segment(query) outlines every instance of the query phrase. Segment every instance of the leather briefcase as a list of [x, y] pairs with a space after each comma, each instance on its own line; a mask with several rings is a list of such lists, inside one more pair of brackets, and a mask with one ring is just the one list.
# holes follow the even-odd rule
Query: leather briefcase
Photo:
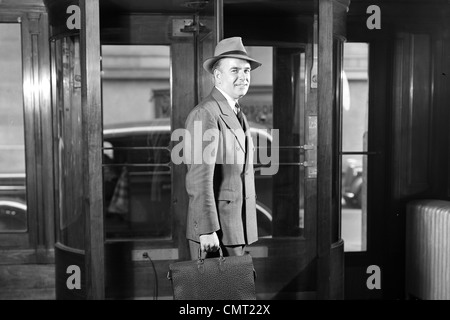
[[202, 259], [200, 249], [198, 260], [183, 261], [170, 264], [167, 278], [172, 281], [173, 294], [175, 300], [256, 300], [255, 283], [255, 279], [256, 275], [253, 264], [252, 257], [248, 254], [241, 256], [234, 256], [224, 257], [220, 248], [220, 257], [216, 258], [212, 258]]

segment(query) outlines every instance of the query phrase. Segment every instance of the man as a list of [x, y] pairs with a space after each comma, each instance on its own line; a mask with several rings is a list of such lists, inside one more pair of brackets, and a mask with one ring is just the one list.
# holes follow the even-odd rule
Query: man
[[[243, 255], [245, 246], [257, 240], [256, 202], [253, 166], [253, 145], [247, 120], [239, 108], [238, 101], [247, 93], [250, 82], [250, 72], [262, 64], [249, 57], [239, 36], [222, 40], [216, 46], [214, 56], [206, 60], [203, 65], [204, 69], [213, 75], [215, 86], [210, 94], [190, 112], [186, 121], [186, 129], [190, 132], [193, 154], [191, 160], [187, 162], [186, 188], [189, 196], [189, 204], [187, 222], [187, 231], [192, 259], [197, 259], [199, 247], [209, 255], [221, 248], [224, 255]], [[202, 147], [199, 151], [195, 149], [195, 144]], [[202, 161], [194, 161], [200, 155]]]

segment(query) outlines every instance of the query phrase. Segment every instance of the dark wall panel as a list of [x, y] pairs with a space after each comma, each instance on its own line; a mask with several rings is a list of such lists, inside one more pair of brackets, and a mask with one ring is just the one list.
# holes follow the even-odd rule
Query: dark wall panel
[[400, 33], [395, 41], [395, 61], [393, 94], [394, 98], [394, 125], [395, 135], [394, 139], [395, 177], [396, 186], [395, 193], [397, 197], [408, 196], [425, 192], [431, 188], [430, 179], [430, 152], [432, 123], [430, 122], [433, 112], [433, 96], [432, 57], [431, 36], [427, 34], [410, 34]]

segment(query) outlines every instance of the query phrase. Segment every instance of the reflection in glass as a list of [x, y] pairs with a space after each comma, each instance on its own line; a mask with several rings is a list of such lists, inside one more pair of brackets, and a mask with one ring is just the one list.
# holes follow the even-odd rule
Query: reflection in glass
[[169, 119], [159, 119], [147, 122], [147, 126], [104, 128], [104, 153], [103, 164], [105, 223], [106, 234], [107, 238], [135, 237], [170, 238], [172, 234], [172, 225], [170, 208], [171, 188], [170, 153], [169, 147], [170, 137], [170, 130]]
[[25, 168], [24, 129], [24, 113], [22, 93], [22, 61], [21, 38], [21, 29], [20, 24], [0, 24], [0, 69], [5, 76], [0, 78], [0, 232], [14, 232], [27, 230], [27, 214]]
[[342, 236], [344, 240], [345, 251], [366, 251], [367, 211], [367, 168], [368, 156], [363, 154], [368, 150], [368, 142], [367, 138], [368, 128], [368, 43], [346, 43], [344, 49], [344, 75], [342, 119], [343, 123], [342, 134], [342, 150], [345, 154], [342, 157]]
[[364, 43], [344, 43], [344, 68], [343, 91], [343, 112], [342, 141], [342, 151], [351, 152], [367, 151], [367, 147], [364, 143], [364, 136], [368, 129], [368, 44]]
[[257, 47], [247, 46], [246, 49], [249, 55], [262, 63], [265, 68], [259, 68], [251, 72], [251, 83], [247, 94], [239, 102], [242, 110], [250, 122], [255, 122], [264, 126], [267, 128], [273, 128], [273, 81], [272, 77], [273, 63], [273, 47]]
[[[259, 46], [249, 46], [245, 48], [251, 56], [262, 62], [263, 66], [251, 72], [251, 83], [248, 93], [240, 101], [242, 109], [246, 115], [252, 130], [253, 142], [255, 146], [255, 184], [257, 196], [258, 229], [260, 238], [282, 237], [289, 236], [302, 236], [305, 223], [305, 206], [304, 195], [305, 169], [301, 164], [305, 159], [305, 154], [300, 149], [300, 145], [306, 144], [305, 127], [305, 54], [302, 50], [294, 49], [283, 50], [278, 48]], [[277, 63], [277, 68], [283, 69], [292, 63], [295, 71], [289, 80], [289, 84], [292, 89], [289, 93], [291, 97], [279, 97], [278, 102], [283, 101], [287, 103], [274, 108], [274, 89], [273, 76], [275, 51], [278, 52]], [[266, 155], [271, 158], [271, 152], [277, 152], [279, 160], [277, 173], [273, 175], [261, 175], [261, 161]], [[271, 129], [277, 130], [280, 135], [278, 144], [272, 144]], [[263, 133], [269, 136], [268, 144], [261, 141], [267, 137]]]
[[360, 155], [344, 156], [343, 166], [346, 165], [343, 171], [342, 186], [342, 196], [343, 200], [342, 213], [342, 237], [345, 241], [345, 251], [366, 251], [365, 243], [366, 233], [365, 235], [366, 217], [366, 180], [367, 156]]
[[[145, 237], [159, 239], [165, 239], [173, 236], [170, 202], [171, 197], [170, 144], [171, 129], [170, 124], [171, 108], [170, 101], [170, 49], [165, 46], [109, 46], [102, 46], [102, 67], [104, 142], [104, 201], [106, 238], [128, 238]], [[293, 123], [283, 139], [287, 144], [282, 148], [276, 150], [284, 160], [282, 172], [289, 175], [289, 181], [283, 178], [278, 178], [279, 183], [283, 182], [285, 190], [289, 190], [289, 198], [295, 205], [291, 206], [289, 213], [281, 209], [280, 214], [289, 215], [288, 219], [279, 219], [280, 223], [284, 223], [283, 230], [288, 230], [278, 236], [300, 236], [304, 227], [304, 169], [300, 164], [305, 158], [298, 146], [305, 144], [304, 125], [305, 93], [305, 53], [300, 51], [294, 57], [298, 70], [292, 84], [295, 89], [292, 96], [294, 117], [289, 116]], [[264, 72], [252, 73], [252, 84], [247, 95], [239, 102], [249, 121], [256, 150], [256, 156], [261, 153], [259, 140], [269, 137], [269, 144], [266, 148], [271, 146], [269, 129], [273, 129], [273, 84], [272, 73], [273, 47], [248, 47], [251, 55], [266, 64]], [[273, 237], [274, 209], [274, 196], [279, 203], [286, 202], [287, 196], [274, 189], [274, 176], [261, 175], [261, 165], [255, 164], [255, 181], [257, 197], [258, 226], [260, 238]]]
[[170, 141], [171, 130], [170, 119], [171, 114], [170, 95], [170, 48], [166, 46], [139, 46], [127, 45], [119, 46], [103, 45], [102, 50], [102, 71], [104, 143], [103, 172], [105, 224], [106, 238], [137, 238], [170, 239], [172, 235], [171, 196]]
[[273, 47], [255, 47], [247, 46], [246, 49], [249, 55], [262, 62], [265, 70], [257, 69], [251, 72], [251, 84], [248, 92], [240, 101], [241, 108], [248, 119], [255, 148], [254, 158], [255, 180], [255, 188], [257, 196], [256, 203], [257, 208], [258, 234], [259, 238], [270, 238], [273, 234], [273, 176], [262, 174], [262, 162], [269, 161], [271, 154], [271, 146], [272, 138], [270, 131], [273, 127], [273, 100], [272, 98], [273, 90], [272, 67]]
[[122, 45], [102, 45], [102, 87], [103, 121], [104, 126], [128, 123], [132, 125], [137, 122], [144, 123], [158, 117], [170, 117], [170, 48], [166, 46]]

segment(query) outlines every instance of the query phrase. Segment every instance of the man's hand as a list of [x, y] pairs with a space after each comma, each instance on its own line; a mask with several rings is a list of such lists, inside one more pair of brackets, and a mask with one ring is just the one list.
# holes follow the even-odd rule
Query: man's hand
[[214, 252], [218, 250], [220, 245], [218, 237], [215, 231], [213, 233], [201, 235], [199, 237], [200, 243], [200, 247], [202, 252]]

